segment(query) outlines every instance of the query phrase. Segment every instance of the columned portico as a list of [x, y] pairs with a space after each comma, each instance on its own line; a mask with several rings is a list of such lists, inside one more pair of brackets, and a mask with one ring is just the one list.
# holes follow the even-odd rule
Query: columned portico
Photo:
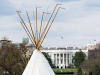
[[[51, 59], [53, 63], [56, 67], [58, 66], [59, 68], [63, 67], [61, 68], [65, 68], [65, 65], [67, 68], [69, 64], [73, 64], [72, 61], [72, 59], [76, 52], [81, 51], [79, 50], [41, 50], [41, 52], [46, 52], [50, 54], [51, 55]], [[84, 53], [88, 53], [88, 50], [83, 50]]]
[[[66, 67], [70, 64], [72, 64], [72, 54], [70, 53], [53, 53], [53, 65], [54, 63], [56, 67], [59, 66], [59, 68], [63, 67], [64, 69], [66, 65]], [[57, 62], [58, 62], [58, 63], [57, 64]]]

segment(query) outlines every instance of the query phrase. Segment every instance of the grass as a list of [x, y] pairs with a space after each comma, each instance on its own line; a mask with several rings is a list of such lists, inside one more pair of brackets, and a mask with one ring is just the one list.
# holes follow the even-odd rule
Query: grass
[[72, 74], [55, 74], [58, 75], [74, 75]]
[[63, 74], [65, 72], [75, 72], [73, 73], [77, 72], [77, 69], [57, 69], [53, 69], [53, 71], [57, 73], [57, 72], [61, 72], [61, 70], [62, 70]]

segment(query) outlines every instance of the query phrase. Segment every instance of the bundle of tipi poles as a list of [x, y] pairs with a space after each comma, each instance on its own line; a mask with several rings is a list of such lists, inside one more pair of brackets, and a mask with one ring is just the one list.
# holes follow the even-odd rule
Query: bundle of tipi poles
[[[21, 20], [21, 22], [20, 22], [27, 34], [32, 43], [35, 47], [35, 49], [40, 50], [40, 47], [44, 40], [53, 22], [59, 10], [59, 7], [57, 10], [52, 20], [52, 22], [51, 19], [53, 15], [55, 10], [56, 10], [57, 6], [57, 5], [61, 5], [62, 4], [57, 4], [54, 9], [52, 13], [50, 18], [49, 19], [49, 20], [45, 26], [45, 22], [47, 15], [48, 14], [50, 13], [47, 13], [48, 12], [48, 8], [47, 8], [47, 12], [46, 13], [44, 12], [43, 11], [42, 17], [41, 24], [38, 30], [37, 19], [37, 13], [38, 15], [37, 10], [37, 6], [36, 9], [36, 25], [34, 21], [34, 29], [32, 28], [32, 24], [29, 17], [28, 12], [29, 12], [31, 11], [26, 11], [28, 19], [28, 20], [31, 30], [32, 33], [31, 34], [28, 28], [25, 23], [20, 14], [21, 12], [20, 11], [16, 11], [18, 14]], [[42, 24], [44, 14], [46, 14], [45, 17], [44, 23]], [[35, 21], [35, 19], [34, 13], [35, 13], [33, 10], [33, 17]], [[51, 21], [51, 23], [49, 22]], [[50, 24], [49, 25], [49, 23], [50, 23]]]

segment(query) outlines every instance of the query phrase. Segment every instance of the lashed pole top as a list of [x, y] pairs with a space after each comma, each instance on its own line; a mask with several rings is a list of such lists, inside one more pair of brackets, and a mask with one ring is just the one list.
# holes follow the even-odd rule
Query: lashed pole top
[[[37, 10], [38, 7], [36, 7], [36, 26], [34, 22], [34, 28], [32, 28], [32, 22], [30, 21], [28, 13], [29, 11], [26, 11], [29, 23], [31, 30], [32, 33], [31, 34], [27, 26], [22, 18], [19, 11], [18, 13], [17, 11], [19, 18], [20, 16], [21, 21], [20, 22], [28, 36], [32, 43], [35, 47], [35, 49], [40, 50], [40, 46], [41, 46], [49, 30], [57, 14], [59, 10], [59, 7], [57, 10], [52, 20], [52, 21], [51, 20], [53, 14], [54, 14], [55, 10], [56, 9], [58, 5], [62, 5], [61, 4], [57, 4], [54, 9], [49, 19], [49, 20], [45, 26], [45, 22], [47, 15], [48, 14], [51, 14], [49, 13], [48, 12], [48, 8], [47, 7], [47, 12], [45, 13], [43, 12], [41, 23], [40, 27], [38, 26], [37, 25], [37, 13], [38, 15]], [[43, 17], [44, 13], [46, 15], [45, 18], [44, 22], [42, 25]], [[33, 13], [34, 21], [35, 21], [34, 11]], [[50, 22], [50, 21], [52, 22], [50, 23]], [[50, 24], [49, 26], [49, 22]], [[30, 12], [31, 12], [32, 11], [30, 11]], [[39, 28], [38, 29], [38, 27], [39, 27]], [[42, 30], [42, 31], [41, 32], [41, 30]]]

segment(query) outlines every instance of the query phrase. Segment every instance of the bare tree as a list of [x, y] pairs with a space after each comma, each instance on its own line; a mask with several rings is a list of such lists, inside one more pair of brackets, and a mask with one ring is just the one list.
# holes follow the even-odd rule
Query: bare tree
[[[100, 65], [99, 64], [100, 64], [100, 52], [96, 52], [96, 53], [94, 53], [94, 55], [90, 59], [86, 60], [81, 63], [81, 68], [84, 70], [85, 73], [88, 75], [89, 75], [90, 72], [92, 72], [95, 75], [95, 73], [100, 73]], [[97, 70], [97, 69], [99, 69]], [[96, 75], [97, 75], [97, 74]], [[99, 74], [98, 74], [99, 75]]]
[[21, 43], [20, 42], [20, 47], [19, 52], [21, 53], [21, 57], [24, 65], [26, 66], [28, 62], [28, 58], [26, 57], [27, 47], [26, 49], [25, 44]]
[[[14, 75], [12, 74], [16, 73], [16, 75], [21, 75], [21, 73], [22, 73], [24, 69], [24, 65], [22, 61], [21, 55], [22, 55], [17, 48], [16, 46], [15, 48], [15, 45], [11, 43], [9, 43], [9, 42], [4, 40], [3, 42], [2, 40], [2, 44], [0, 50], [0, 67], [2, 67], [2, 68], [10, 73], [10, 75]], [[19, 71], [18, 73], [16, 72]]]

